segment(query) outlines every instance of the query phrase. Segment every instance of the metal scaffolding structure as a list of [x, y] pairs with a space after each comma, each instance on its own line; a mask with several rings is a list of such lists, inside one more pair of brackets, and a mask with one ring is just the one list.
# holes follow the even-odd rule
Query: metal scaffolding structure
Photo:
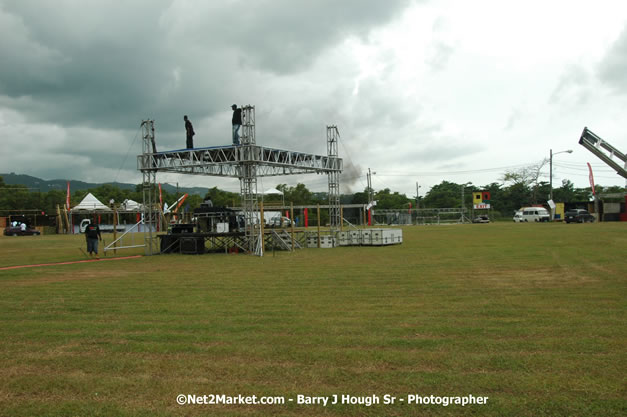
[[[616, 148], [585, 127], [580, 137], [579, 143], [617, 172], [617, 174], [621, 176], [627, 180], [627, 156]], [[616, 157], [624, 164], [620, 167], [619, 163], [612, 159]]]
[[[257, 193], [257, 164], [253, 158], [246, 157], [239, 165], [240, 196], [245, 220], [245, 240], [248, 252], [263, 256], [263, 249], [261, 234], [261, 225], [257, 223], [258, 200]], [[242, 111], [243, 121], [241, 143], [241, 148], [244, 152], [251, 151], [256, 144], [255, 139], [255, 110], [254, 106], [243, 106]]]
[[143, 154], [137, 158], [141, 158], [143, 179], [142, 182], [143, 208], [142, 219], [145, 225], [144, 234], [145, 251], [146, 255], [152, 255], [159, 252], [158, 240], [156, 235], [157, 227], [159, 220], [159, 211], [155, 207], [158, 201], [157, 196], [156, 175], [157, 169], [151, 163], [150, 158], [145, 156], [156, 152], [156, 148], [154, 130], [154, 120], [143, 120], [141, 124], [143, 141]]
[[327, 126], [327, 155], [325, 156], [265, 147], [256, 144], [255, 123], [255, 106], [242, 106], [243, 126], [240, 146], [231, 145], [157, 152], [154, 134], [154, 123], [151, 119], [142, 121], [143, 139], [143, 153], [137, 157], [137, 168], [143, 173], [144, 220], [149, 227], [145, 227], [146, 254], [154, 254], [158, 239], [150, 226], [157, 223], [158, 211], [155, 207], [156, 201], [156, 172], [166, 172], [193, 175], [239, 178], [241, 204], [245, 222], [245, 246], [249, 253], [262, 256], [261, 231], [257, 214], [259, 210], [257, 184], [257, 177], [308, 174], [327, 174], [329, 183], [329, 208], [331, 228], [338, 230], [340, 223], [340, 182], [339, 177], [343, 167], [343, 161], [338, 156], [338, 145], [339, 133], [336, 126]]
[[[341, 225], [340, 194], [340, 171], [336, 169], [328, 172], [328, 185], [329, 213], [329, 217], [331, 233], [339, 230]], [[336, 125], [327, 126], [327, 153], [331, 164], [339, 162], [338, 153], [338, 148], [339, 132]]]

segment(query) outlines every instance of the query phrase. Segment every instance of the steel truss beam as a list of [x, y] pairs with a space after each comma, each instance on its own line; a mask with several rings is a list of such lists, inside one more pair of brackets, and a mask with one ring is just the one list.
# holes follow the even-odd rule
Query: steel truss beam
[[[291, 175], [313, 173], [322, 174], [342, 171], [342, 159], [337, 157], [337, 153], [333, 157], [310, 154], [264, 147], [253, 144], [249, 145], [242, 144], [242, 146], [226, 146], [162, 152], [139, 154], [137, 164], [138, 170], [155, 169], [159, 172], [171, 172], [185, 174], [239, 178], [243, 176], [242, 169], [242, 164], [257, 164], [257, 170], [256, 177]], [[242, 135], [242, 142], [246, 137]]]

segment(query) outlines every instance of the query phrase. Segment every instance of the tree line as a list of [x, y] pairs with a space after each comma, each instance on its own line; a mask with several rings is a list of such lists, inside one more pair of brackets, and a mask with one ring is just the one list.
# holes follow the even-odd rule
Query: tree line
[[[382, 190], [372, 190], [379, 209], [437, 208], [461, 208], [462, 187], [464, 187], [464, 206], [470, 208], [472, 204], [472, 191], [490, 191], [492, 211], [506, 217], [521, 207], [536, 204], [546, 204], [550, 193], [549, 184], [526, 172], [520, 171], [504, 173], [501, 183], [493, 183], [482, 186], [476, 186], [469, 183], [461, 184], [445, 181], [432, 187], [424, 196], [408, 196], [386, 188]], [[56, 214], [56, 206], [63, 207], [66, 200], [66, 192], [59, 190], [52, 190], [45, 192], [29, 189], [20, 185], [7, 185], [0, 176], [0, 215], [13, 214], [21, 210], [39, 210], [47, 214]], [[294, 186], [279, 183], [276, 188], [285, 195], [265, 195], [264, 201], [277, 203], [285, 201], [286, 205], [306, 205], [327, 204], [328, 196], [326, 192], [313, 192], [301, 183]], [[124, 190], [108, 183], [92, 189], [76, 191], [71, 194], [71, 206], [75, 206], [90, 192], [106, 205], [112, 200], [118, 205], [128, 198], [141, 203], [143, 198], [142, 185], [137, 185], [134, 190]], [[194, 210], [206, 199], [210, 197], [215, 207], [241, 206], [239, 193], [229, 192], [214, 187], [209, 189], [205, 195], [189, 195], [183, 205], [183, 210]], [[577, 188], [568, 180], [563, 180], [561, 186], [553, 189], [553, 199], [557, 202], [572, 203], [590, 201], [592, 196], [591, 188]], [[360, 192], [342, 195], [340, 200], [342, 204], [368, 204], [369, 189]], [[162, 194], [163, 200], [172, 205], [183, 193], [171, 193], [164, 190]], [[623, 187], [604, 187], [596, 185], [597, 192], [625, 192]]]

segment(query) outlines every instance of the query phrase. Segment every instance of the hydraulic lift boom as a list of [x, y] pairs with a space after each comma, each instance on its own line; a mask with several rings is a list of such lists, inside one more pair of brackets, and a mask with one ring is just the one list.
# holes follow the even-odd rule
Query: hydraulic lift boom
[[[621, 176], [627, 179], [627, 159], [626, 155], [592, 132], [586, 127], [585, 127], [580, 137], [579, 144], [583, 146], [616, 171]], [[623, 162], [622, 168], [613, 158], [614, 156]], [[609, 151], [609, 155], [605, 153]]]

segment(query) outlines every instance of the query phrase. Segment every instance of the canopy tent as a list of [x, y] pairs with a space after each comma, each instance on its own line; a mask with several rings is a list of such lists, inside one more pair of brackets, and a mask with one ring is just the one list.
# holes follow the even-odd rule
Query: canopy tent
[[122, 203], [122, 207], [124, 210], [131, 211], [141, 211], [143, 206], [139, 203], [133, 200], [129, 199], [127, 199]]
[[271, 188], [263, 192], [264, 195], [283, 195], [284, 193], [279, 190], [275, 188]]
[[264, 195], [281, 195], [282, 197], [282, 203], [283, 207], [285, 205], [284, 200], [284, 193], [279, 190], [275, 188], [270, 188], [262, 193], [262, 200]]
[[81, 212], [108, 211], [111, 211], [111, 209], [98, 200], [92, 193], [88, 193], [82, 201], [78, 205], [74, 207], [70, 210], [72, 213]]

